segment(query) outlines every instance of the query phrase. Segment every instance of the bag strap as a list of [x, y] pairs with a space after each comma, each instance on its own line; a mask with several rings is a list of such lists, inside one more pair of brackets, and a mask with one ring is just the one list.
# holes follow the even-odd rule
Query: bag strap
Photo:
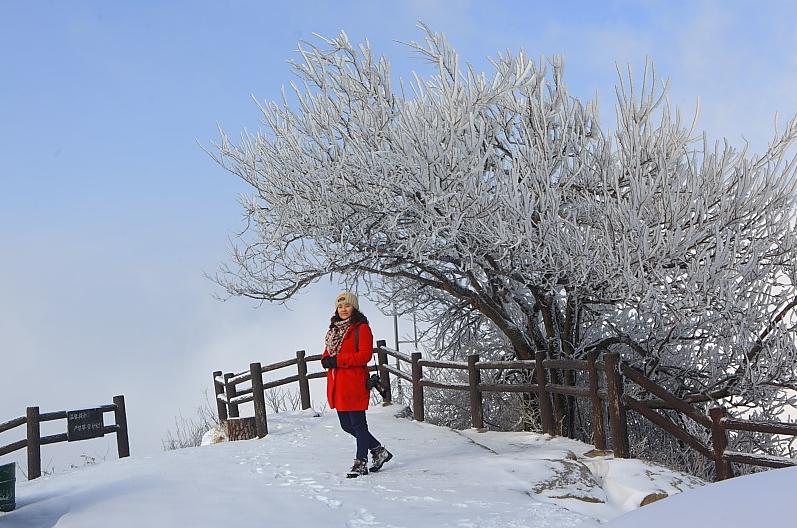
[[[355, 351], [359, 351], [359, 338], [360, 324], [357, 324], [353, 330], [354, 332], [354, 337]], [[374, 359], [372, 355], [372, 360], [374, 360], [376, 366], [375, 357]]]

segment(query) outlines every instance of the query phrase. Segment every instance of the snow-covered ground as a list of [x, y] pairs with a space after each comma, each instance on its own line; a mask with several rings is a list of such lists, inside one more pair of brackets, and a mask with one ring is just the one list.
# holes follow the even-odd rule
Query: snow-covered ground
[[[635, 460], [615, 460], [605, 454], [589, 453], [591, 446], [569, 440], [528, 433], [461, 432], [395, 417], [398, 406], [374, 408], [367, 413], [372, 432], [396, 455], [380, 472], [356, 479], [344, 478], [353, 458], [354, 440], [340, 431], [334, 411], [320, 416], [310, 410], [269, 416], [270, 433], [265, 439], [220, 444], [163, 453], [152, 457], [134, 457], [17, 484], [17, 510], [0, 516], [2, 528], [174, 527], [215, 528], [219, 526], [252, 527], [464, 527], [501, 528], [524, 527], [594, 527], [638, 507], [641, 502], [702, 485], [698, 480]], [[641, 509], [640, 513], [664, 511], [676, 499], [667, 499]], [[655, 526], [648, 518], [629, 524], [619, 517], [617, 526]], [[680, 513], [661, 526], [688, 526]], [[710, 484], [699, 491], [722, 490]], [[794, 483], [796, 473], [782, 473]], [[686, 508], [696, 507], [691, 501], [682, 501]]]

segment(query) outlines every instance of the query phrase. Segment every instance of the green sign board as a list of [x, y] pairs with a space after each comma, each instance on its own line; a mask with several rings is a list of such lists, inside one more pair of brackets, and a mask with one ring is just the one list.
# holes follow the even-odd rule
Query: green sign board
[[15, 470], [16, 464], [13, 462], [11, 463], [0, 466], [0, 512], [9, 512], [15, 510]]

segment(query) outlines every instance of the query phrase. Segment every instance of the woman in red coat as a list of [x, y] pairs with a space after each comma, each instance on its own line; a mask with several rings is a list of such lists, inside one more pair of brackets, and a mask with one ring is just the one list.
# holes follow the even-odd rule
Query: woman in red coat
[[336, 409], [342, 429], [356, 438], [356, 456], [352, 469], [347, 473], [347, 477], [352, 478], [368, 474], [367, 453], [370, 449], [372, 457], [371, 471], [377, 471], [393, 456], [369, 433], [365, 412], [368, 408], [370, 393], [366, 385], [368, 377], [367, 365], [371, 359], [373, 350], [373, 336], [366, 317], [359, 310], [358, 298], [354, 293], [342, 292], [336, 298], [335, 304], [336, 308], [325, 338], [325, 348], [321, 361], [322, 366], [327, 369], [327, 396], [330, 408]]

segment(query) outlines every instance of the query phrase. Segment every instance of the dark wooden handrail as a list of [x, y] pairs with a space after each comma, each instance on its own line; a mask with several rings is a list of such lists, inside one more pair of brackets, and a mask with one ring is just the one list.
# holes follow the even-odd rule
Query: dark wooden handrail
[[13, 452], [27, 447], [27, 439], [23, 439], [18, 441], [17, 441], [2, 447], [0, 447], [0, 456], [2, 456]]
[[623, 374], [630, 379], [671, 406], [680, 412], [706, 428], [711, 428], [711, 420], [703, 414], [697, 411], [690, 405], [686, 403], [662, 387], [658, 385], [637, 370], [627, 364], [623, 363], [621, 369]]
[[387, 355], [408, 363], [413, 362], [410, 356], [398, 351], [389, 348], [385, 346], [377, 347], [377, 348], [382, 351]]
[[405, 380], [411, 382], [412, 380], [411, 375], [394, 367], [389, 365], [385, 365], [384, 367], [388, 372]]
[[[254, 397], [251, 390], [249, 394], [242, 395], [231, 398], [227, 401], [228, 404], [236, 406], [253, 401]], [[232, 416], [236, 418], [238, 416]]]
[[648, 408], [632, 397], [625, 395], [623, 398], [625, 405], [647, 418], [652, 422], [696, 450], [707, 458], [711, 459], [715, 457], [711, 449], [702, 443], [696, 438], [679, 426], [664, 416]]
[[465, 362], [452, 361], [440, 360], [420, 360], [421, 366], [426, 367], [466, 370], [468, 368], [468, 364]]
[[477, 388], [481, 391], [486, 392], [528, 392], [539, 393], [540, 388], [538, 384], [511, 384], [503, 383], [497, 384], [479, 383]]
[[444, 389], [464, 391], [468, 391], [470, 388], [469, 384], [465, 383], [445, 383], [432, 380], [421, 380], [420, 384], [424, 387], [431, 387], [435, 388]]
[[536, 362], [533, 360], [504, 360], [502, 361], [481, 361], [476, 364], [476, 368], [480, 370], [489, 369], [509, 369], [524, 370], [522, 369], [532, 370], [535, 368]]
[[587, 387], [580, 387], [549, 383], [546, 386], [546, 390], [553, 393], [577, 397], [588, 398], [591, 396], [590, 389]]
[[26, 424], [28, 418], [24, 417], [19, 417], [0, 424], [0, 433], [5, 431], [10, 430], [21, 425]]
[[721, 423], [724, 429], [729, 430], [759, 432], [772, 434], [797, 436], [797, 423], [773, 423], [769, 422], [741, 420], [727, 417], [724, 417]]
[[752, 454], [734, 451], [730, 451], [726, 449], [723, 455], [730, 461], [744, 464], [774, 468], [781, 468], [797, 466], [797, 460], [789, 458], [758, 454]]
[[560, 359], [548, 359], [543, 362], [543, 368], [554, 369], [577, 370], [587, 371], [588, 366], [587, 361], [582, 360]]
[[[67, 419], [67, 411], [55, 411], [57, 412], [41, 413], [39, 416], [39, 422], [52, 421], [62, 419]], [[116, 406], [112, 404], [98, 407], [99, 410], [104, 413], [109, 412], [113, 412], [116, 410]]]

